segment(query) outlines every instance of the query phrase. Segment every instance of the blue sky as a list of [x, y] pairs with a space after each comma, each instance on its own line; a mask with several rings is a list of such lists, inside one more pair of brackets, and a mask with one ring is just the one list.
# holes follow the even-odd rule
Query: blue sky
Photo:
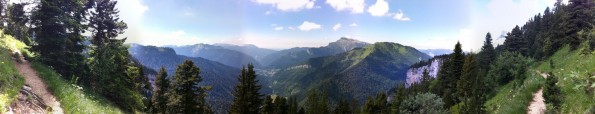
[[399, 43], [422, 49], [452, 48], [457, 41], [461, 41], [465, 50], [470, 51], [479, 49], [487, 32], [491, 32], [494, 38], [510, 30], [516, 25], [522, 25], [532, 16], [543, 11], [548, 6], [552, 6], [555, 0], [119, 0], [118, 6], [121, 17], [129, 25], [129, 29], [120, 37], [128, 37], [128, 42], [149, 45], [184, 45], [202, 43], [254, 44], [260, 47], [276, 49], [282, 49], [294, 47], [314, 47], [323, 46], [344, 36], [372, 43], [385, 41]]

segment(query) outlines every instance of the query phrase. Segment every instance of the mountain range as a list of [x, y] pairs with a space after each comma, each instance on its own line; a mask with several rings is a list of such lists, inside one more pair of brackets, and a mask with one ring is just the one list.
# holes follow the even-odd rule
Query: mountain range
[[209, 91], [208, 101], [215, 110], [219, 109], [228, 110], [232, 94], [241, 67], [249, 63], [255, 64], [259, 82], [264, 88], [260, 91], [264, 94], [275, 94], [285, 96], [295, 96], [302, 102], [308, 90], [315, 89], [322, 89], [327, 91], [332, 99], [345, 98], [353, 98], [362, 101], [367, 97], [394, 87], [399, 83], [405, 83], [407, 78], [407, 72], [410, 66], [423, 60], [427, 60], [432, 57], [412, 47], [390, 42], [380, 42], [372, 44], [348, 38], [342, 38], [325, 46], [319, 47], [299, 47], [277, 51], [257, 47], [253, 45], [209, 44], [200, 44], [180, 46], [165, 46], [161, 47], [132, 44], [129, 50], [132, 56], [142, 64], [153, 70], [158, 70], [162, 65], [166, 68], [170, 76], [174, 74], [176, 66], [186, 60], [193, 60], [201, 70], [201, 75], [204, 79], [202, 85], [212, 86], [213, 90]]
[[425, 60], [431, 57], [419, 51], [414, 48], [395, 43], [384, 42], [380, 42], [360, 48], [356, 48], [346, 52], [331, 56], [312, 58], [281, 70], [273, 77], [274, 82], [273, 87], [276, 93], [287, 96], [296, 96], [303, 99], [308, 90], [313, 89], [323, 89], [329, 92], [332, 99], [336, 100], [341, 97], [354, 98], [362, 102], [367, 97], [389, 89], [395, 87], [397, 83], [404, 82], [409, 66], [421, 60]]

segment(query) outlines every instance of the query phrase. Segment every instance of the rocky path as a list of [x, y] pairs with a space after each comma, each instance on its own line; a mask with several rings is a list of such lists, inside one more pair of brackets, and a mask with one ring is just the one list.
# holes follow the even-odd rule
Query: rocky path
[[[529, 105], [527, 114], [544, 114], [546, 110], [546, 105], [544, 101], [545, 101], [543, 97], [543, 88], [542, 86], [537, 92], [533, 94], [533, 98]], [[547, 74], [538, 72], [542, 77], [547, 78]]]
[[61, 107], [60, 108], [60, 103], [57, 101], [55, 96], [48, 90], [47, 86], [43, 81], [38, 75], [38, 73], [34, 70], [32, 68], [29, 62], [23, 58], [22, 54], [18, 59], [21, 61], [15, 61], [15, 65], [19, 72], [25, 79], [25, 84], [29, 86], [30, 87], [32, 92], [41, 98], [44, 103], [45, 104], [51, 108], [47, 110], [53, 114], [63, 114], [63, 111]]

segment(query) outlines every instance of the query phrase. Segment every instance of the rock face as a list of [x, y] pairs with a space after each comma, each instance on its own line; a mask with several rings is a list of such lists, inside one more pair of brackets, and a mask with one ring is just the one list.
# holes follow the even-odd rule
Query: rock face
[[436, 78], [443, 61], [445, 60], [441, 58], [432, 58], [434, 59], [430, 59], [426, 64], [422, 64], [422, 66], [415, 67], [411, 67], [407, 72], [406, 87], [408, 87], [415, 83], [419, 82], [421, 79], [423, 74], [423, 70], [428, 69], [429, 74], [432, 78]]

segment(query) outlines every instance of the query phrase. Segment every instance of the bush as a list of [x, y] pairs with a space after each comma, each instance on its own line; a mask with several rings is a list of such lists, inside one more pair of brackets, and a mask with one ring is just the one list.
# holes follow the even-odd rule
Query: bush
[[497, 57], [496, 61], [492, 64], [490, 69], [488, 72], [488, 76], [491, 81], [487, 81], [493, 83], [489, 84], [493, 87], [497, 87], [503, 85], [504, 85], [514, 80], [515, 86], [515, 87], [519, 87], [524, 81], [526, 77], [527, 68], [528, 68], [530, 64], [533, 60], [529, 58], [525, 57], [518, 53], [508, 52], [503, 52]]
[[554, 110], [560, 108], [563, 97], [562, 97], [560, 88], [557, 85], [558, 79], [550, 71], [549, 76], [546, 80], [545, 89], [544, 87], [543, 96], [544, 98], [546, 103], [554, 105], [553, 106]]
[[411, 96], [404, 101], [401, 105], [400, 110], [401, 113], [406, 113], [425, 114], [440, 114], [447, 113], [447, 111], [443, 108], [444, 104], [444, 103], [440, 97], [434, 94], [430, 93], [425, 93], [423, 94], [419, 94], [415, 96]]

